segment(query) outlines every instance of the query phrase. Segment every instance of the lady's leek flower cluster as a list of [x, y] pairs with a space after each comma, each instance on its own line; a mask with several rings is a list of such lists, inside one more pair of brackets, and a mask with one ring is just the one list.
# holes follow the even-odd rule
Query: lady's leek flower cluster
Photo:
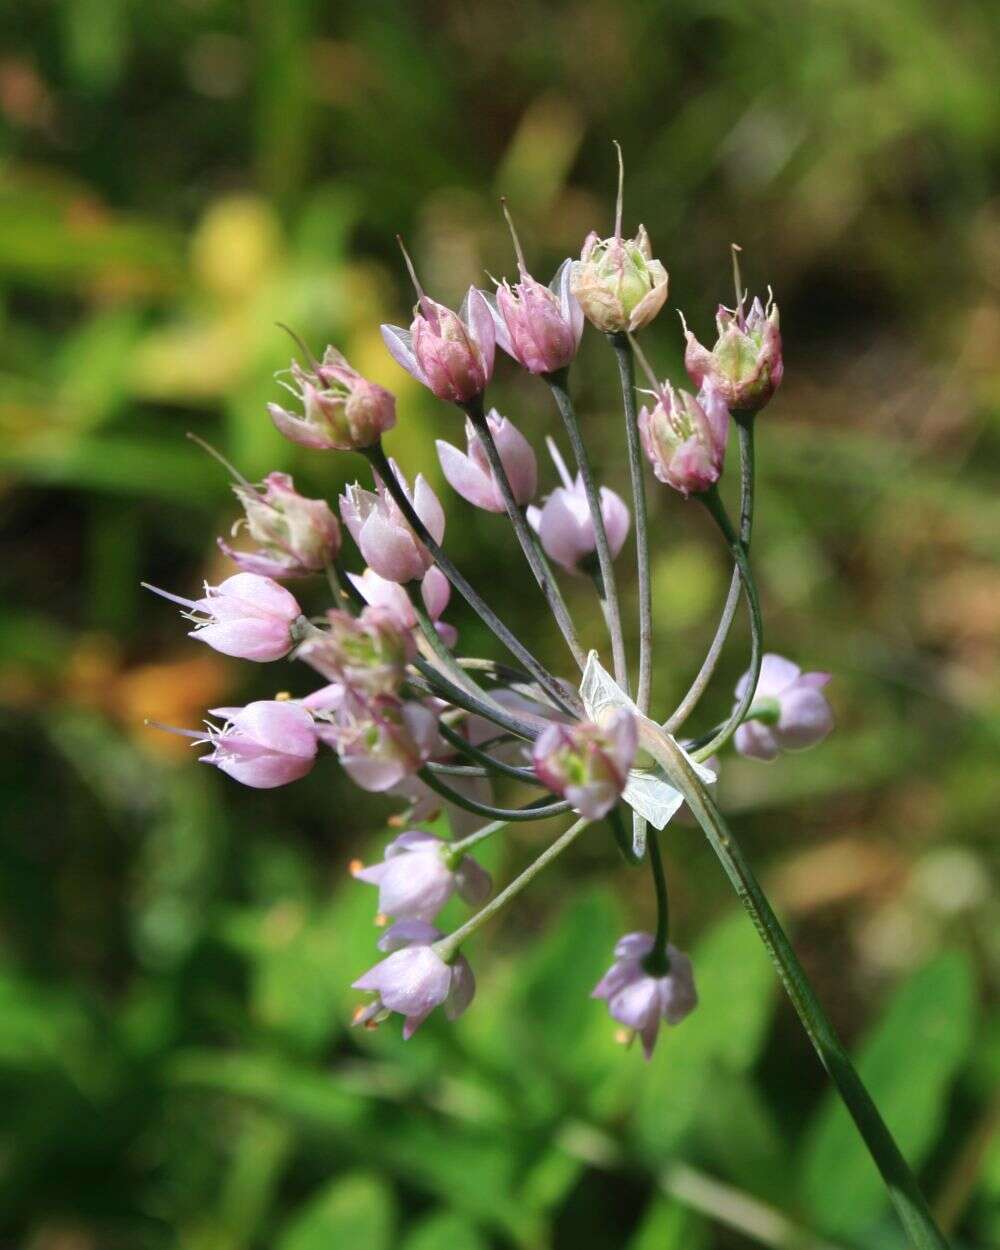
[[[403, 1015], [408, 1038], [437, 1005], [452, 1019], [469, 1007], [476, 985], [461, 944], [585, 829], [608, 826], [628, 859], [650, 861], [657, 905], [657, 933], [629, 933], [618, 942], [611, 967], [592, 992], [650, 1056], [662, 1021], [677, 1025], [698, 1002], [691, 961], [669, 941], [666, 883], [656, 834], [636, 815], [624, 831], [631, 781], [656, 773], [656, 741], [679, 731], [710, 681], [742, 594], [750, 612], [753, 647], [730, 717], [684, 747], [690, 761], [713, 760], [729, 741], [746, 757], [764, 760], [818, 743], [832, 726], [823, 673], [805, 673], [787, 658], [763, 652], [756, 592], [749, 568], [753, 421], [780, 384], [783, 369], [777, 305], [748, 300], [737, 276], [736, 304], [717, 313], [718, 340], [710, 351], [685, 328], [692, 393], [656, 376], [633, 337], [658, 315], [668, 298], [668, 275], [644, 228], [623, 236], [621, 182], [613, 235], [588, 235], [578, 260], [565, 259], [549, 286], [532, 277], [504, 203], [516, 253], [517, 277], [487, 292], [471, 287], [457, 313], [426, 295], [404, 250], [418, 298], [409, 327], [381, 327], [391, 356], [439, 399], [458, 408], [452, 441], [436, 443], [443, 477], [464, 506], [507, 515], [542, 599], [551, 610], [576, 669], [588, 664], [558, 580], [562, 573], [593, 580], [595, 612], [602, 609], [621, 704], [591, 719], [573, 678], [550, 672], [502, 620], [495, 587], [473, 588], [447, 555], [445, 507], [424, 476], [410, 481], [382, 447], [397, 420], [395, 397], [360, 374], [330, 345], [317, 361], [306, 350], [280, 378], [295, 406], [269, 405], [272, 421], [287, 438], [310, 449], [358, 455], [367, 463], [371, 480], [347, 486], [335, 515], [326, 501], [304, 498], [286, 473], [272, 472], [258, 489], [238, 476], [234, 486], [252, 551], [218, 540], [239, 571], [192, 599], [158, 591], [184, 608], [194, 638], [228, 655], [264, 663], [287, 659], [311, 669], [318, 681], [311, 694], [214, 709], [204, 731], [180, 730], [210, 749], [201, 758], [249, 787], [270, 788], [297, 781], [331, 753], [358, 787], [399, 798], [408, 828], [387, 845], [381, 864], [351, 866], [357, 880], [377, 887], [384, 957], [354, 984], [368, 995], [355, 1020], [372, 1028], [392, 1012]], [[654, 480], [703, 503], [727, 543], [734, 565], [733, 587], [712, 646], [686, 698], [672, 716], [650, 714], [650, 677], [655, 663], [645, 507], [643, 452]], [[609, 340], [622, 382], [632, 504], [596, 478], [567, 383], [587, 320]], [[553, 437], [547, 440], [560, 482], [540, 497], [536, 450], [510, 419], [485, 403], [498, 348], [551, 391], [574, 466], [570, 471]], [[555, 821], [568, 815], [576, 819], [523, 874], [492, 898], [492, 880], [472, 855], [477, 843], [517, 821]], [[639, 564], [638, 679], [631, 681], [614, 569], [632, 534]], [[443, 619], [455, 592], [497, 638], [497, 657], [462, 656], [455, 626]], [[742, 523], [732, 527], [717, 490], [733, 428], [740, 434]], [[283, 581], [323, 576], [334, 601], [322, 615], [306, 612]], [[456, 895], [477, 911], [452, 934], [436, 928], [442, 908]], [[498, 786], [534, 787], [536, 798], [520, 808], [497, 805]], [[444, 808], [454, 835], [448, 841], [419, 826]], [[636, 358], [649, 378], [649, 403], [639, 407], [633, 369]], [[342, 525], [356, 550], [346, 555]]]

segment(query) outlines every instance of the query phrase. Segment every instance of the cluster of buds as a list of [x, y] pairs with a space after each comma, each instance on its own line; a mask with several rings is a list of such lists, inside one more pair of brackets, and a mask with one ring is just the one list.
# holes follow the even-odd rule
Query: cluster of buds
[[[184, 608], [194, 637], [226, 655], [260, 662], [297, 658], [324, 683], [302, 695], [215, 709], [205, 731], [179, 730], [210, 750], [201, 759], [251, 788], [280, 787], [306, 775], [327, 747], [356, 786], [405, 800], [409, 827], [386, 847], [381, 863], [351, 868], [358, 881], [377, 886], [379, 915], [394, 922], [377, 944], [386, 957], [354, 983], [372, 996], [355, 1020], [372, 1028], [391, 1013], [401, 1013], [408, 1038], [438, 1005], [454, 1019], [474, 997], [474, 976], [460, 949], [463, 940], [588, 825], [606, 820], [621, 828], [620, 809], [645, 787], [667, 785], [639, 752], [640, 731], [649, 733], [648, 689], [631, 703], [626, 666], [616, 660], [619, 702], [587, 716], [582, 689], [548, 671], [451, 564], [443, 550], [446, 512], [422, 474], [411, 484], [381, 446], [396, 421], [395, 398], [328, 347], [319, 363], [302, 347], [308, 367], [294, 361], [283, 383], [299, 403], [301, 414], [270, 404], [271, 419], [290, 440], [307, 448], [362, 453], [372, 469], [372, 485], [349, 484], [339, 500], [339, 516], [363, 563], [359, 570], [344, 568], [340, 523], [325, 501], [302, 497], [287, 473], [271, 472], [258, 489], [237, 476], [235, 489], [255, 552], [219, 545], [241, 570], [192, 600], [158, 591]], [[406, 255], [418, 299], [410, 327], [381, 327], [390, 355], [438, 398], [466, 410], [465, 451], [443, 438], [436, 445], [443, 476], [463, 501], [491, 513], [508, 512], [540, 586], [581, 668], [585, 661], [549, 560], [562, 572], [593, 576], [613, 643], [621, 644], [613, 563], [646, 518], [593, 478], [567, 391], [567, 372], [579, 348], [585, 319], [609, 335], [617, 352], [639, 351], [630, 336], [653, 320], [667, 299], [668, 278], [644, 230], [623, 238], [621, 180], [613, 236], [588, 236], [579, 261], [565, 260], [548, 287], [533, 279], [511, 223], [519, 277], [487, 294], [472, 287], [458, 313], [426, 296]], [[639, 439], [656, 477], [685, 496], [709, 493], [723, 472], [731, 411], [742, 421], [763, 407], [782, 380], [777, 307], [754, 300], [747, 315], [737, 279], [737, 307], [718, 313], [719, 341], [710, 353], [688, 332], [687, 364], [697, 395], [658, 380], [639, 352], [654, 389], [629, 434]], [[768, 653], [736, 686], [734, 714], [692, 750], [695, 764], [732, 740], [741, 755], [764, 760], [817, 743], [833, 726], [822, 673], [804, 673], [792, 662]], [[615, 946], [615, 963], [592, 991], [650, 1056], [662, 1021], [677, 1025], [697, 1004], [691, 961], [667, 940], [663, 866], [654, 867], [660, 913], [657, 934], [629, 933]], [[540, 499], [537, 455], [524, 433], [494, 409], [483, 414], [497, 346], [553, 390], [574, 449], [576, 472], [571, 474], [551, 437], [547, 441], [559, 482]], [[534, 814], [548, 820], [573, 812], [577, 820], [534, 865], [491, 902], [492, 880], [468, 852], [476, 842]], [[453, 584], [507, 649], [514, 663], [455, 656], [457, 631], [444, 619]], [[325, 573], [337, 603], [309, 617], [277, 579]], [[435, 927], [442, 909], [455, 895], [478, 912], [450, 935]], [[495, 786], [531, 786], [543, 796], [523, 809], [495, 806]], [[451, 814], [454, 837], [447, 840], [419, 826], [442, 809]], [[633, 480], [633, 503], [641, 508], [642, 484]], [[642, 470], [634, 440], [633, 472]], [[673, 813], [682, 797], [671, 789]]]

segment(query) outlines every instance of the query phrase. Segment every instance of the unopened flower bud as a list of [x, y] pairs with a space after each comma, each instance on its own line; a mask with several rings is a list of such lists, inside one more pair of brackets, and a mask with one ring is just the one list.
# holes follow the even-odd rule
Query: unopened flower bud
[[[796, 664], [774, 653], [764, 654], [751, 712], [759, 714], [747, 720], [736, 731], [733, 744], [741, 755], [772, 762], [781, 752], [807, 749], [823, 740], [833, 728], [832, 710], [822, 690], [831, 678], [827, 672], [803, 672]], [[737, 704], [745, 692], [749, 674], [744, 674], [735, 690]]]
[[199, 761], [215, 766], [244, 785], [264, 789], [277, 787], [299, 779], [311, 770], [317, 751], [316, 729], [310, 713], [292, 701], [255, 701], [244, 707], [212, 708], [212, 715], [224, 717], [222, 729], [211, 725], [202, 742], [212, 747], [211, 752]]
[[[439, 439], [436, 444], [442, 470], [446, 479], [456, 492], [474, 506], [496, 513], [504, 513], [505, 505], [481, 440], [471, 422], [466, 420], [467, 453], [463, 453], [451, 444]], [[534, 451], [522, 433], [507, 419], [493, 409], [487, 415], [486, 419], [508, 478], [515, 500], [522, 506], [530, 502], [537, 490], [537, 463]]]
[[354, 1024], [374, 1025], [393, 1011], [404, 1016], [403, 1036], [407, 1041], [435, 1007], [443, 1005], [447, 1019], [456, 1020], [471, 1003], [475, 990], [474, 978], [467, 960], [460, 954], [448, 965], [431, 947], [443, 935], [425, 921], [412, 919], [399, 922], [388, 929], [378, 943], [380, 949], [392, 953], [353, 983], [353, 988], [373, 992], [375, 999], [355, 1014]]
[[486, 900], [491, 888], [491, 876], [466, 854], [454, 868], [448, 861], [449, 847], [446, 841], [422, 830], [411, 830], [400, 835], [386, 846], [383, 862], [354, 871], [353, 875], [359, 880], [379, 886], [378, 909], [380, 913], [399, 919], [410, 918], [431, 922], [456, 890], [466, 902], [476, 906]]
[[[348, 486], [340, 501], [341, 517], [358, 546], [367, 564], [386, 580], [401, 583], [421, 579], [432, 564], [432, 558], [424, 545], [418, 539], [382, 481], [377, 481], [375, 493], [356, 485]], [[392, 461], [392, 470], [420, 519], [436, 542], [442, 542], [445, 525], [444, 512], [433, 490], [421, 474], [417, 476], [412, 495], [406, 480]]]
[[666, 951], [669, 968], [666, 974], [655, 976], [645, 970], [644, 962], [652, 952], [655, 944], [652, 934], [638, 932], [626, 935], [615, 946], [616, 961], [594, 989], [591, 996], [607, 1000], [609, 1013], [614, 1019], [639, 1035], [646, 1059], [651, 1057], [657, 1039], [661, 1019], [672, 1025], [680, 1023], [696, 1006], [698, 1001], [690, 958], [669, 944]]
[[481, 292], [471, 286], [458, 314], [424, 295], [407, 252], [402, 250], [418, 295], [418, 301], [409, 331], [397, 326], [383, 325], [381, 329], [383, 339], [390, 353], [399, 364], [440, 399], [461, 405], [468, 403], [482, 394], [492, 375], [495, 351], [495, 332], [492, 314]]
[[282, 382], [303, 406], [303, 414], [299, 416], [274, 403], [268, 406], [274, 425], [290, 440], [313, 449], [353, 451], [373, 446], [384, 433], [396, 424], [395, 400], [390, 392], [362, 377], [335, 348], [328, 347], [321, 362], [308, 371], [293, 360], [290, 372], [292, 382]]
[[[367, 567], [361, 575], [349, 573], [348, 577], [367, 604], [387, 609], [393, 613], [401, 628], [411, 631], [418, 627], [418, 618], [405, 588], [398, 583], [389, 581]], [[420, 591], [424, 606], [438, 633], [448, 647], [453, 647], [457, 640], [457, 631], [451, 625], [439, 620], [448, 605], [451, 593], [451, 586], [446, 576], [435, 565], [428, 569], [421, 582]]]
[[220, 537], [218, 545], [243, 571], [273, 578], [301, 576], [320, 571], [338, 555], [342, 543], [339, 522], [325, 501], [309, 499], [296, 492], [292, 477], [274, 471], [264, 479], [263, 491], [238, 481], [233, 489], [245, 510], [247, 532], [260, 548], [258, 552], [246, 553], [235, 550]]
[[614, 709], [602, 726], [586, 720], [571, 725], [553, 724], [545, 729], [535, 742], [532, 756], [535, 773], [550, 790], [566, 798], [574, 809], [584, 818], [596, 820], [605, 815], [617, 802], [627, 782], [637, 747], [637, 725], [634, 717], [626, 708]]
[[273, 661], [287, 655], [294, 645], [293, 626], [302, 614], [298, 603], [288, 591], [270, 578], [251, 573], [238, 573], [215, 587], [206, 585], [204, 597], [195, 601], [174, 595], [144, 583], [146, 588], [188, 609], [184, 614], [196, 624], [190, 635], [226, 655], [261, 662]]
[[643, 407], [638, 416], [638, 426], [643, 447], [657, 478], [685, 495], [705, 491], [717, 481], [721, 475], [729, 428], [729, 413], [721, 393], [708, 382], [696, 397], [665, 382], [655, 393], [655, 404], [651, 407]]
[[371, 695], [395, 694], [404, 676], [406, 664], [413, 650], [412, 640], [393, 612], [389, 608], [366, 606], [356, 618], [346, 611], [332, 610], [327, 613], [328, 629], [320, 635], [313, 635], [299, 648], [298, 656], [331, 682], [338, 681], [353, 691]]
[[317, 731], [321, 738], [335, 748], [345, 771], [359, 787], [374, 792], [382, 792], [390, 789], [419, 770], [432, 755], [438, 743], [437, 716], [431, 709], [415, 701], [403, 701], [387, 694], [369, 698], [346, 698], [327, 724], [319, 723]]
[[[548, 440], [549, 450], [564, 483], [548, 496], [541, 508], [529, 506], [526, 513], [528, 521], [538, 534], [546, 555], [569, 573], [578, 573], [592, 567], [595, 561], [596, 541], [593, 520], [582, 475], [571, 478], [553, 442]], [[630, 529], [630, 512], [620, 496], [603, 485], [599, 491], [600, 509], [612, 560], [620, 553]]]
[[783, 374], [783, 361], [778, 308], [771, 296], [765, 309], [756, 297], [748, 314], [744, 313], [742, 300], [734, 310], [720, 306], [716, 319], [718, 335], [714, 348], [709, 352], [684, 325], [686, 337], [685, 366], [695, 385], [702, 386], [709, 382], [719, 391], [730, 411], [752, 413], [764, 407], [780, 384]]

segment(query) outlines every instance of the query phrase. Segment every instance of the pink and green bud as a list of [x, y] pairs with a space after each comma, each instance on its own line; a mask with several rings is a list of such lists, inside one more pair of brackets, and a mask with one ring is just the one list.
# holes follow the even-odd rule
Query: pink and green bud
[[306, 371], [294, 360], [290, 370], [291, 382], [281, 382], [301, 404], [304, 412], [299, 416], [274, 403], [267, 406], [274, 424], [290, 440], [313, 449], [355, 451], [372, 446], [396, 423], [395, 400], [390, 392], [363, 377], [350, 366], [342, 354], [331, 346], [326, 349], [322, 362]]
[[293, 478], [285, 474], [274, 471], [265, 478], [262, 491], [240, 481], [233, 488], [245, 511], [245, 522], [239, 522], [233, 529], [234, 535], [244, 523], [249, 536], [258, 544], [259, 551], [248, 553], [235, 550], [222, 538], [218, 539], [219, 548], [244, 571], [274, 578], [297, 577], [319, 572], [338, 555], [342, 543], [339, 523], [326, 502], [303, 497], [294, 488]]
[[205, 595], [199, 600], [185, 599], [144, 583], [146, 588], [187, 609], [184, 615], [196, 624], [190, 635], [226, 655], [259, 662], [275, 661], [288, 654], [297, 641], [297, 624], [302, 615], [298, 602], [288, 591], [270, 578], [251, 573], [238, 573], [215, 587], [205, 585]]
[[433, 950], [433, 943], [442, 938], [441, 932], [422, 919], [401, 920], [387, 930], [378, 943], [380, 949], [390, 954], [353, 983], [353, 988], [372, 992], [373, 1001], [354, 1012], [353, 1024], [373, 1028], [394, 1012], [404, 1015], [403, 1037], [407, 1041], [436, 1007], [443, 1006], [448, 1020], [455, 1020], [466, 1010], [474, 997], [475, 983], [471, 967], [461, 954], [448, 964]]
[[317, 751], [317, 733], [312, 717], [305, 709], [290, 701], [258, 701], [241, 708], [231, 707], [212, 709], [212, 715], [223, 717], [225, 724], [220, 728], [209, 725], [207, 734], [199, 743], [211, 746], [211, 753], [201, 757], [200, 762], [211, 764], [241, 783], [253, 788], [265, 789], [278, 787], [299, 779], [312, 769]]
[[770, 295], [766, 308], [755, 297], [748, 314], [744, 314], [742, 299], [734, 310], [720, 306], [716, 319], [718, 338], [711, 352], [684, 326], [686, 337], [685, 366], [693, 381], [700, 387], [709, 383], [719, 391], [731, 412], [753, 413], [764, 407], [780, 384], [783, 374], [783, 361], [778, 308]]
[[423, 830], [411, 830], [400, 835], [386, 846], [383, 862], [367, 867], [351, 868], [355, 879], [378, 886], [378, 912], [397, 919], [416, 919], [431, 923], [456, 891], [468, 904], [476, 906], [485, 901], [491, 890], [491, 877], [471, 856], [463, 855], [453, 864], [448, 842]]
[[[394, 500], [380, 480], [376, 480], [376, 492], [362, 488], [357, 483], [348, 487], [340, 499], [341, 518], [357, 544], [367, 564], [381, 577], [393, 582], [404, 583], [422, 578], [433, 563], [430, 554], [417, 537]], [[394, 474], [430, 535], [439, 543], [443, 539], [445, 524], [444, 512], [433, 490], [421, 474], [417, 476], [413, 493], [394, 462], [390, 462]]]
[[661, 262], [653, 257], [648, 233], [641, 225], [636, 236], [629, 241], [618, 236], [602, 239], [594, 231], [589, 235], [573, 271], [572, 290], [588, 320], [597, 328], [607, 333], [638, 331], [650, 323], [663, 307], [668, 295], [668, 274]]
[[616, 804], [625, 786], [637, 749], [638, 733], [635, 718], [626, 708], [614, 709], [601, 726], [586, 720], [570, 725], [552, 723], [540, 735], [534, 745], [532, 758], [536, 776], [553, 792], [565, 798], [580, 815], [590, 820], [600, 819]]
[[412, 638], [391, 610], [384, 607], [366, 606], [356, 618], [346, 611], [332, 610], [327, 613], [328, 629], [309, 637], [298, 650], [297, 656], [331, 682], [340, 682], [352, 692], [369, 696], [395, 695], [404, 677], [406, 665], [414, 650]]
[[[402, 629], [411, 631], [418, 627], [417, 616], [406, 590], [399, 583], [391, 582], [380, 576], [372, 568], [366, 568], [361, 575], [349, 573], [348, 577], [367, 604], [387, 609], [393, 614]], [[446, 645], [453, 648], [457, 640], [457, 632], [454, 627], [439, 620], [450, 600], [451, 586], [446, 577], [436, 566], [432, 566], [423, 577], [420, 588], [421, 597], [426, 611]]]
[[336, 749], [342, 765], [355, 784], [368, 791], [381, 792], [391, 789], [420, 769], [433, 754], [439, 742], [436, 712], [418, 702], [404, 702], [390, 695], [380, 695], [372, 698], [347, 697], [333, 714], [331, 722], [317, 726], [320, 737]]
[[[438, 440], [436, 445], [443, 474], [454, 490], [472, 505], [494, 513], [504, 513], [505, 505], [482, 442], [471, 422], [466, 420], [467, 453], [442, 440]], [[524, 435], [508, 420], [492, 408], [486, 419], [517, 504], [524, 506], [533, 499], [537, 488], [537, 463], [534, 451]]]
[[[737, 751], [745, 756], [771, 762], [783, 751], [804, 750], [822, 741], [833, 729], [833, 714], [823, 691], [831, 675], [821, 671], [805, 673], [793, 662], [772, 652], [763, 656], [759, 678], [748, 717], [735, 732], [734, 744]], [[737, 705], [744, 694], [749, 676], [747, 672], [736, 686], [735, 696]]]
[[729, 428], [729, 413], [722, 395], [709, 381], [696, 396], [665, 383], [654, 392], [655, 404], [651, 407], [643, 407], [638, 416], [638, 426], [643, 448], [657, 478], [687, 496], [708, 490], [721, 477]]
[[591, 996], [606, 1000], [611, 1017], [641, 1038], [645, 1059], [651, 1059], [662, 1019], [672, 1026], [680, 1023], [698, 1004], [690, 958], [669, 944], [666, 949], [668, 972], [656, 977], [645, 970], [644, 964], [653, 951], [655, 943], [653, 935], [638, 932], [626, 935], [615, 946], [616, 961], [593, 990]]

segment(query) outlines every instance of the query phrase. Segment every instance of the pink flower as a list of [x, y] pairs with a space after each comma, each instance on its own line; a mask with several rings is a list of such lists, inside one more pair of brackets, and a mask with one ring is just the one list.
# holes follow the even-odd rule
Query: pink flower
[[[504, 513], [505, 505], [481, 440], [471, 422], [466, 420], [467, 453], [463, 454], [454, 446], [442, 440], [436, 442], [441, 467], [446, 479], [456, 492], [474, 506], [496, 513]], [[513, 424], [493, 409], [487, 415], [486, 419], [517, 503], [523, 506], [533, 498], [537, 487], [537, 464], [534, 452], [527, 440]]]
[[223, 727], [209, 726], [207, 735], [202, 741], [213, 749], [199, 761], [215, 766], [246, 786], [264, 789], [280, 786], [299, 779], [312, 769], [317, 750], [317, 734], [312, 717], [306, 710], [291, 701], [257, 701], [243, 707], [212, 708], [210, 714], [226, 718]]
[[356, 879], [379, 886], [378, 909], [380, 913], [397, 918], [415, 919], [431, 922], [456, 890], [469, 905], [478, 905], [488, 897], [491, 887], [491, 876], [466, 854], [454, 866], [449, 859], [449, 846], [446, 841], [422, 830], [411, 830], [400, 835], [386, 846], [383, 863], [352, 870]]
[[290, 440], [313, 449], [358, 450], [374, 445], [396, 423], [395, 400], [389, 391], [363, 378], [335, 348], [328, 346], [321, 363], [306, 371], [294, 360], [290, 370], [292, 382], [282, 383], [303, 406], [303, 415], [299, 416], [273, 403], [267, 406], [276, 428]]
[[653, 320], [665, 303], [668, 292], [668, 274], [661, 262], [653, 258], [649, 235], [641, 224], [636, 235], [631, 241], [616, 236], [601, 240], [594, 231], [585, 240], [580, 261], [574, 264], [571, 287], [586, 316], [598, 329], [608, 333], [627, 331], [635, 333]]
[[[349, 573], [348, 577], [367, 604], [388, 609], [393, 613], [403, 629], [411, 631], [417, 627], [418, 623], [415, 611], [405, 589], [399, 584], [382, 578], [372, 568], [366, 568], [361, 575]], [[436, 566], [432, 566], [424, 576], [421, 585], [421, 597], [428, 615], [435, 624], [437, 631], [447, 646], [453, 647], [457, 640], [457, 632], [454, 627], [439, 620], [450, 600], [451, 586], [446, 577]]]
[[643, 407], [638, 416], [638, 426], [643, 447], [657, 478], [685, 495], [704, 491], [714, 484], [721, 475], [729, 428], [729, 413], [721, 393], [708, 380], [696, 398], [683, 390], [677, 391], [667, 382], [654, 393], [656, 402], [652, 408]]
[[383, 339], [390, 353], [398, 363], [440, 399], [462, 405], [474, 400], [484, 391], [493, 371], [495, 348], [495, 334], [492, 314], [481, 292], [471, 286], [458, 314], [427, 297], [418, 287], [419, 300], [409, 331], [389, 324], [381, 327]]
[[[389, 581], [401, 583], [421, 579], [433, 563], [430, 554], [417, 537], [382, 482], [376, 478], [376, 492], [363, 489], [357, 483], [348, 487], [340, 499], [341, 517], [358, 546], [367, 564], [380, 576]], [[438, 544], [443, 539], [445, 524], [444, 512], [434, 492], [421, 474], [417, 476], [412, 495], [406, 480], [394, 463], [390, 462], [393, 472], [427, 530]]]
[[614, 710], [601, 726], [586, 720], [572, 725], [552, 724], [543, 731], [535, 742], [532, 755], [535, 773], [550, 790], [564, 797], [580, 815], [590, 820], [600, 819], [614, 806], [626, 784], [637, 749], [637, 727], [635, 719], [626, 708]]
[[269, 578], [250, 573], [237, 573], [214, 588], [206, 584], [204, 597], [194, 602], [143, 583], [146, 588], [189, 609], [185, 614], [197, 624], [190, 635], [227, 655], [260, 662], [274, 661], [288, 654], [295, 642], [293, 627], [302, 614], [297, 601], [287, 590]]
[[643, 964], [653, 950], [654, 940], [650, 934], [638, 932], [626, 935], [615, 946], [616, 961], [592, 991], [592, 997], [606, 999], [611, 1017], [640, 1035], [646, 1060], [651, 1057], [658, 1035], [661, 1019], [672, 1025], [679, 1024], [696, 1006], [698, 1002], [690, 959], [670, 944], [667, 948], [669, 970], [665, 975], [655, 976], [645, 971]]
[[411, 638], [394, 613], [386, 607], [366, 606], [356, 618], [346, 611], [330, 610], [327, 614], [327, 630], [321, 635], [313, 634], [300, 646], [297, 656], [332, 682], [340, 682], [355, 694], [378, 695], [395, 695], [404, 676], [406, 664], [414, 649]]
[[326, 721], [317, 726], [318, 735], [336, 750], [343, 768], [358, 786], [372, 792], [388, 791], [418, 771], [434, 753], [438, 743], [437, 714], [419, 702], [405, 702], [388, 694], [367, 698], [350, 697], [349, 692]]
[[506, 280], [500, 284], [493, 302], [487, 297], [494, 319], [497, 344], [532, 374], [548, 374], [567, 367], [576, 356], [583, 330], [583, 312], [570, 288], [573, 269], [572, 260], [565, 260], [547, 288], [528, 274], [519, 255], [519, 280], [512, 288]]
[[759, 298], [755, 298], [748, 314], [744, 314], [742, 300], [734, 310], [720, 306], [716, 318], [718, 337], [713, 350], [706, 349], [684, 325], [686, 337], [685, 366], [692, 379], [699, 387], [710, 381], [718, 390], [732, 412], [755, 412], [764, 407], [780, 384], [783, 376], [783, 360], [778, 308], [770, 294], [767, 307], [763, 307]]
[[[781, 752], [806, 749], [822, 741], [833, 728], [833, 715], [822, 689], [831, 679], [827, 672], [804, 672], [792, 662], [772, 652], [764, 655], [751, 711], [755, 718], [745, 721], [736, 731], [733, 744], [741, 755], [772, 762]], [[740, 680], [735, 691], [737, 704], [744, 694], [749, 676], [748, 672]]]
[[223, 552], [239, 565], [243, 571], [273, 578], [300, 576], [320, 571], [338, 555], [342, 543], [339, 523], [326, 502], [303, 497], [294, 488], [293, 478], [285, 474], [273, 471], [264, 481], [264, 489], [260, 491], [244, 483], [237, 483], [233, 489], [245, 510], [246, 520], [233, 527], [234, 534], [242, 523], [261, 550], [254, 553], [238, 552], [220, 537], [218, 543]]
[[353, 1023], [374, 1027], [394, 1011], [404, 1015], [403, 1038], [408, 1040], [435, 1007], [442, 1005], [449, 1020], [457, 1019], [468, 1007], [475, 993], [475, 982], [471, 968], [464, 956], [459, 955], [448, 965], [432, 949], [432, 943], [443, 936], [438, 930], [422, 920], [402, 920], [389, 928], [378, 943], [380, 949], [391, 953], [356, 981], [353, 988], [372, 992], [376, 996], [372, 1002], [356, 1011]]
[[[568, 572], [577, 573], [595, 561], [596, 542], [592, 518], [582, 477], [571, 478], [553, 442], [548, 440], [549, 449], [563, 482], [548, 497], [541, 509], [532, 506], [527, 509], [527, 519], [539, 535], [545, 554]], [[607, 487], [601, 487], [599, 493], [601, 512], [612, 559], [618, 555], [627, 537], [630, 526], [630, 513], [621, 498]]]

